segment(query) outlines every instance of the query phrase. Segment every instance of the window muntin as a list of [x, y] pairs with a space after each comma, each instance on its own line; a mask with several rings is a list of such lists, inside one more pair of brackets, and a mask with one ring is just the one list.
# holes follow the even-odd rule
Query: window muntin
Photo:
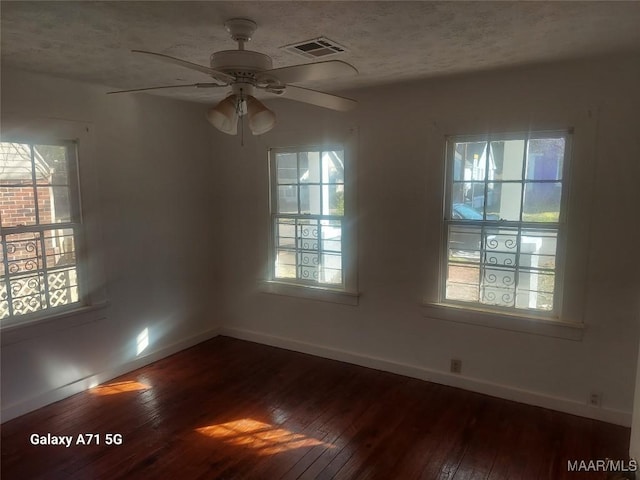
[[443, 277], [442, 302], [474, 307], [521, 312], [528, 312], [547, 317], [557, 317], [560, 303], [560, 255], [564, 224], [564, 176], [570, 145], [570, 135], [566, 132], [540, 132], [534, 134], [506, 135], [487, 137], [450, 137], [447, 142], [448, 174], [445, 215], [445, 253], [443, 260]]
[[76, 304], [80, 302], [79, 274], [77, 264], [78, 239], [81, 222], [79, 202], [75, 143], [71, 142], [41, 144], [0, 142], [0, 320], [12, 318]]
[[345, 179], [345, 151], [341, 146], [316, 147], [306, 147], [298, 150], [272, 149], [270, 154], [271, 160], [271, 183], [272, 189], [271, 222], [273, 243], [271, 279], [289, 283], [336, 288], [344, 288], [345, 282], [343, 251], [343, 234]]

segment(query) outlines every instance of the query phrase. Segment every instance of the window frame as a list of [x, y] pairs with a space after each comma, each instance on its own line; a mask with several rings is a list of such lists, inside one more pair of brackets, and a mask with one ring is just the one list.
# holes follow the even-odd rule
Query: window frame
[[47, 309], [25, 315], [4, 319], [0, 324], [0, 338], [2, 346], [8, 345], [105, 318], [110, 304], [106, 283], [105, 260], [105, 250], [100, 222], [87, 218], [85, 214], [89, 211], [96, 213], [100, 211], [99, 186], [95, 172], [97, 167], [94, 125], [90, 122], [47, 117], [11, 112], [3, 112], [0, 140], [28, 144], [54, 144], [61, 140], [76, 142], [77, 176], [82, 227], [77, 239], [76, 254], [76, 268], [84, 280], [79, 286], [79, 294], [83, 299], [82, 304], [77, 303], [54, 310]]
[[[440, 250], [438, 289], [438, 304], [429, 306], [428, 309], [452, 308], [452, 312], [435, 315], [441, 317], [457, 317], [459, 312], [476, 312], [483, 323], [487, 323], [488, 313], [506, 317], [540, 321], [551, 324], [576, 326], [576, 322], [566, 322], [561, 319], [564, 299], [563, 292], [566, 262], [567, 214], [570, 193], [570, 171], [572, 162], [573, 142], [573, 128], [478, 134], [445, 135], [445, 163], [443, 211], [441, 220], [442, 230]], [[517, 228], [519, 232], [527, 229], [556, 231], [556, 246], [554, 275], [553, 308], [549, 311], [527, 308], [522, 308], [483, 304], [479, 300], [475, 302], [450, 299], [446, 298], [447, 279], [449, 256], [449, 225], [470, 225], [482, 227], [508, 227]], [[525, 173], [527, 162], [523, 161], [522, 171], [523, 175], [518, 179], [506, 183], [517, 183], [523, 186], [521, 193], [520, 216], [519, 220], [490, 220], [486, 218], [486, 209], [483, 209], [483, 220], [461, 220], [451, 218], [452, 206], [454, 202], [452, 192], [454, 183], [455, 153], [455, 144], [469, 142], [486, 142], [488, 146], [493, 141], [523, 140], [527, 142], [534, 138], [565, 138], [565, 146], [561, 179], [554, 180], [527, 182]], [[559, 217], [556, 222], [541, 222], [523, 221], [525, 183], [555, 183], [562, 184]], [[487, 185], [491, 183], [485, 173], [485, 198]], [[500, 321], [490, 320], [488, 323], [500, 325]], [[525, 143], [524, 154], [527, 154], [527, 143]]]
[[[10, 278], [7, 257], [3, 259], [6, 275], [2, 275], [2, 281], [7, 283], [8, 294], [7, 299], [10, 313], [8, 317], [1, 319], [3, 329], [31, 323], [32, 321], [60, 316], [87, 306], [87, 295], [86, 274], [82, 257], [85, 251], [85, 238], [84, 233], [82, 200], [80, 188], [80, 180], [78, 154], [78, 141], [71, 139], [47, 139], [41, 140], [35, 137], [30, 139], [18, 139], [3, 135], [2, 142], [28, 145], [32, 157], [34, 147], [41, 145], [65, 147], [66, 152], [67, 166], [68, 170], [70, 218], [68, 222], [60, 223], [43, 223], [39, 222], [33, 225], [1, 227], [0, 241], [6, 247], [6, 236], [24, 233], [39, 233], [43, 236], [45, 231], [52, 230], [71, 229], [73, 234], [75, 261], [74, 266], [77, 278], [77, 290], [78, 300], [64, 305], [50, 306], [49, 291], [45, 290], [46, 306], [39, 310], [29, 313], [16, 315], [12, 313], [13, 308], [10, 301]], [[43, 266], [41, 273], [46, 276], [52, 270], [47, 266]], [[34, 209], [39, 210], [37, 201]], [[44, 237], [39, 242], [45, 242]], [[31, 160], [33, 169], [33, 157]], [[31, 185], [35, 188], [35, 183]]]
[[[324, 142], [312, 142], [292, 146], [267, 148], [269, 193], [268, 214], [269, 223], [268, 230], [268, 244], [267, 265], [265, 269], [265, 279], [261, 284], [261, 292], [357, 306], [358, 300], [356, 266], [356, 237], [354, 217], [355, 205], [354, 160], [355, 156], [351, 138], [347, 136]], [[294, 153], [314, 151], [323, 151], [340, 150], [344, 152], [344, 215], [298, 214], [280, 214], [277, 210], [277, 178], [276, 155], [280, 153]], [[300, 279], [275, 278], [276, 236], [275, 220], [283, 216], [305, 219], [332, 220], [339, 219], [341, 223], [341, 250], [342, 284], [326, 284]]]

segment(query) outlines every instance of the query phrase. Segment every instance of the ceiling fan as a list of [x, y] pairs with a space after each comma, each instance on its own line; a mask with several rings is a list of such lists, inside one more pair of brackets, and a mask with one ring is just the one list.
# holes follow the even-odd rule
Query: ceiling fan
[[256, 89], [285, 98], [339, 111], [348, 111], [357, 105], [355, 100], [318, 91], [291, 85], [295, 83], [328, 79], [358, 73], [356, 68], [345, 62], [334, 60], [272, 69], [272, 60], [268, 55], [244, 49], [244, 44], [250, 40], [257, 27], [256, 23], [251, 20], [243, 18], [234, 18], [225, 22], [225, 26], [234, 41], [238, 42], [238, 49], [219, 51], [212, 54], [209, 67], [159, 53], [132, 49], [133, 53], [146, 55], [160, 60], [204, 73], [212, 78], [214, 82], [150, 87], [110, 92], [110, 94], [185, 87], [200, 88], [213, 88], [230, 87], [230, 94], [207, 112], [208, 121], [220, 131], [232, 135], [237, 134], [238, 120], [246, 115], [249, 128], [254, 135], [259, 135], [267, 132], [275, 126], [275, 114], [254, 97]]

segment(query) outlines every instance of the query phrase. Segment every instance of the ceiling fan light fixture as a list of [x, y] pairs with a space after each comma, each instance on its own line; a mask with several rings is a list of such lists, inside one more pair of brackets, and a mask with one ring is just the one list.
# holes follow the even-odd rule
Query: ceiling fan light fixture
[[230, 95], [221, 101], [215, 106], [208, 110], [207, 115], [207, 119], [214, 127], [223, 132], [232, 135], [236, 135], [237, 133], [238, 114], [237, 109], [237, 95]]
[[248, 123], [250, 129], [253, 135], [261, 135], [271, 130], [275, 126], [276, 120], [274, 112], [270, 110], [261, 102], [249, 94], [246, 98]]

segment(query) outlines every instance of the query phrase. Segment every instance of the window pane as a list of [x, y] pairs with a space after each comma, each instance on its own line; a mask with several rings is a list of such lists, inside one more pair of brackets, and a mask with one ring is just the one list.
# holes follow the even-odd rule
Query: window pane
[[32, 169], [31, 147], [27, 144], [0, 142], [0, 185], [15, 184], [33, 184]]
[[[34, 151], [36, 163], [37, 179], [37, 183], [42, 184], [44, 183], [64, 186], [69, 185], [69, 174], [67, 154], [67, 148], [59, 145], [34, 145]], [[46, 164], [46, 168], [39, 168], [40, 163]]]
[[520, 257], [519, 264], [523, 270], [530, 270], [547, 271], [554, 272], [556, 265], [557, 231], [542, 231], [524, 230], [522, 236]]
[[0, 209], [2, 216], [2, 227], [10, 227], [32, 225], [36, 225], [35, 202], [34, 189], [31, 184], [22, 186], [0, 186]]
[[322, 162], [322, 183], [344, 183], [344, 151], [327, 151], [323, 153]]
[[287, 185], [283, 186], [278, 186], [278, 213], [298, 213], [298, 187], [293, 185]]
[[542, 138], [540, 139], [532, 139], [528, 141], [527, 162], [527, 180], [562, 180], [563, 163], [565, 150], [565, 138]]
[[322, 250], [332, 252], [341, 252], [342, 248], [341, 236], [342, 230], [340, 222], [332, 221], [322, 221], [321, 226]]
[[485, 268], [482, 280], [481, 297], [480, 302], [484, 304], [505, 307], [511, 307], [515, 306], [515, 271], [510, 269], [489, 268]]
[[524, 230], [522, 234], [520, 260], [520, 266], [521, 270], [519, 274], [517, 306], [521, 308], [530, 308], [544, 310], [553, 310], [553, 296], [555, 284], [555, 260], [557, 244], [557, 232], [544, 230]]
[[318, 251], [318, 230], [319, 229], [317, 221], [313, 220], [299, 220], [297, 228], [298, 248], [306, 250]]
[[276, 249], [275, 274], [276, 278], [296, 278], [296, 255], [295, 251], [280, 249]]
[[486, 152], [487, 142], [456, 142], [454, 156], [453, 177], [454, 181], [466, 181], [477, 180], [484, 181], [486, 177]]
[[24, 273], [35, 272], [42, 267], [41, 260], [42, 256], [40, 240], [40, 233], [21, 233], [6, 236], [6, 251], [8, 270], [9, 275], [26, 274]]
[[297, 153], [276, 153], [277, 175], [277, 184], [287, 184], [298, 183], [297, 164]]
[[300, 213], [307, 214], [321, 214], [321, 187], [318, 185], [300, 185]]
[[48, 230], [44, 231], [45, 256], [47, 268], [75, 265], [76, 261], [76, 256], [74, 240], [74, 233], [72, 229], [61, 229], [59, 230]]
[[286, 247], [295, 248], [295, 220], [289, 220], [281, 219], [277, 222], [276, 229], [276, 234], [277, 236], [276, 243], [278, 247]]
[[452, 219], [479, 220], [483, 219], [485, 188], [485, 184], [476, 182], [457, 182], [453, 184], [452, 199]]
[[486, 249], [483, 253], [483, 264], [488, 265], [504, 266], [506, 267], [515, 266], [517, 257], [516, 252], [500, 251]]
[[323, 220], [320, 222], [321, 236], [321, 248], [322, 252], [321, 259], [321, 266], [319, 282], [329, 284], [343, 284], [342, 269], [342, 225], [340, 220]]
[[540, 292], [534, 292], [523, 290], [519, 290], [517, 294], [516, 307], [522, 309], [533, 309], [547, 311], [553, 310], [553, 294]]
[[494, 183], [489, 185], [487, 197], [488, 197], [486, 212], [487, 214], [487, 220], [499, 220], [520, 221], [521, 198], [522, 186], [520, 183]]
[[518, 294], [517, 307], [522, 308], [549, 310], [553, 310], [553, 296], [555, 285], [555, 276], [553, 273], [536, 271], [525, 271], [519, 273]]
[[69, 268], [50, 272], [47, 276], [50, 307], [62, 306], [77, 302], [79, 300], [78, 293], [77, 272], [75, 268]]
[[562, 183], [557, 183], [525, 183], [525, 190], [523, 212], [523, 221], [540, 222], [559, 222], [562, 188]]
[[553, 273], [536, 271], [523, 271], [518, 273], [518, 289], [523, 290], [534, 291], [552, 294], [554, 290], [555, 276]]
[[322, 185], [323, 210], [322, 215], [344, 215], [344, 185], [340, 184]]
[[452, 256], [460, 258], [479, 258], [481, 243], [481, 227], [454, 225], [449, 225], [448, 244]]
[[72, 222], [72, 216], [69, 187], [61, 186], [51, 187], [37, 187], [39, 218], [39, 223], [43, 224], [67, 222]]
[[495, 141], [491, 142], [491, 151], [493, 160], [495, 164], [495, 179], [502, 180], [522, 180], [525, 142], [523, 139], [515, 140]]
[[36, 275], [18, 276], [10, 279], [10, 286], [12, 298], [13, 315], [21, 315], [38, 311], [46, 307], [44, 295], [44, 279], [41, 275], [35, 274]]
[[335, 254], [327, 253], [321, 255], [322, 261], [319, 282], [329, 284], [342, 284], [342, 258], [340, 254]]
[[317, 252], [313, 252], [303, 251], [298, 254], [299, 260], [299, 270], [300, 278], [305, 280], [309, 280], [318, 281], [319, 277], [318, 267], [319, 265], [319, 256]]
[[299, 152], [299, 161], [300, 183], [320, 183], [321, 178], [320, 173], [320, 152]]
[[514, 228], [502, 227], [498, 228], [489, 226], [485, 228], [485, 247], [489, 255], [497, 252], [510, 253], [514, 253], [517, 251], [518, 241], [518, 236], [519, 228]]
[[473, 302], [477, 302], [479, 298], [479, 267], [473, 266], [449, 265], [447, 273], [446, 298], [452, 300]]

